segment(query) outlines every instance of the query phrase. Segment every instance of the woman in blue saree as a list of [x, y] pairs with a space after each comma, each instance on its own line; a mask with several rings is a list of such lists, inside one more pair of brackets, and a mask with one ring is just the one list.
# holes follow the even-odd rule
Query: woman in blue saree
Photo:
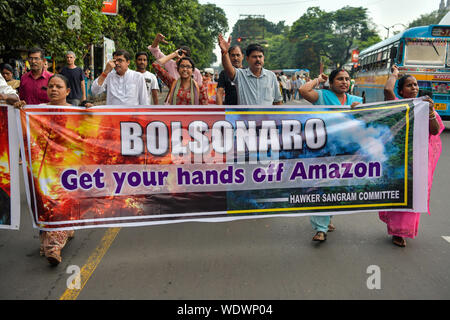
[[[345, 69], [338, 69], [333, 71], [332, 71], [329, 77], [322, 73], [319, 77], [304, 84], [299, 90], [300, 95], [305, 99], [315, 105], [325, 106], [332, 105], [351, 106], [352, 108], [363, 102], [363, 98], [349, 94], [351, 77]], [[334, 226], [331, 222], [331, 216], [327, 215], [325, 216], [311, 216], [310, 218], [311, 224], [316, 233], [312, 240], [321, 242], [326, 240], [327, 232], [336, 230]], [[329, 80], [329, 89], [315, 89], [328, 80]]]

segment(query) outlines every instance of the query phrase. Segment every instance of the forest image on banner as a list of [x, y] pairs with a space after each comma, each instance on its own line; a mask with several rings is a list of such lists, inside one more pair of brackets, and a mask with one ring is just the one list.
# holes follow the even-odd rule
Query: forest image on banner
[[280, 107], [276, 108], [246, 107], [225, 108], [212, 106], [195, 108], [188, 107], [158, 108], [137, 107], [123, 108], [105, 106], [92, 108], [31, 106], [17, 112], [23, 156], [26, 161], [25, 178], [27, 197], [35, 226], [47, 230], [93, 227], [132, 226], [190, 221], [223, 221], [258, 217], [307, 215], [330, 212], [335, 214], [366, 211], [426, 209], [426, 202], [417, 203], [414, 197], [420, 183], [426, 180], [427, 172], [418, 171], [415, 165], [427, 159], [413, 150], [426, 150], [427, 140], [420, 128], [426, 126], [426, 107], [421, 101], [405, 100], [392, 103], [383, 103], [351, 109], [312, 107]]

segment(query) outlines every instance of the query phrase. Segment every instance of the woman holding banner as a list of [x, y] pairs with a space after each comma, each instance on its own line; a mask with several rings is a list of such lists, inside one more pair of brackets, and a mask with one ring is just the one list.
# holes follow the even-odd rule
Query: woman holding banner
[[[338, 69], [331, 72], [329, 77], [322, 73], [318, 78], [309, 81], [303, 85], [298, 89], [301, 96], [308, 101], [315, 105], [338, 105], [354, 107], [362, 102], [362, 98], [357, 96], [351, 95], [347, 93], [350, 87], [350, 77], [347, 71], [343, 69]], [[310, 218], [311, 224], [316, 233], [312, 240], [322, 242], [326, 240], [327, 232], [336, 230], [334, 226], [331, 222], [331, 216], [311, 216]], [[329, 79], [329, 89], [315, 90], [321, 83], [325, 83]]]
[[[195, 67], [193, 60], [190, 57], [186, 56], [184, 50], [177, 50], [174, 52], [158, 60], [154, 63], [152, 65], [157, 75], [169, 88], [169, 93], [166, 100], [166, 104], [173, 105], [207, 105], [208, 101], [207, 86], [199, 86], [193, 78], [193, 74]], [[173, 77], [161, 66], [173, 58], [177, 58], [177, 70], [180, 76], [178, 80]]]
[[[68, 231], [40, 231], [40, 255], [46, 257], [48, 261], [52, 266], [56, 266], [62, 261], [61, 256], [61, 251], [68, 241], [72, 239], [74, 235], [74, 230]], [[67, 78], [60, 74], [56, 74], [49, 78], [47, 89], [47, 94], [50, 101], [46, 105], [63, 106], [71, 106], [71, 104], [67, 103], [66, 99], [70, 92], [69, 83]], [[24, 100], [14, 103], [15, 108], [23, 108], [26, 104]]]
[[[388, 234], [392, 236], [392, 243], [401, 247], [406, 247], [406, 242], [405, 238], [413, 238], [417, 236], [420, 217], [420, 212], [379, 212], [380, 219], [387, 224]], [[428, 150], [428, 206], [429, 206], [430, 194], [433, 178], [433, 174], [442, 150], [440, 135], [444, 128], [443, 122], [438, 114], [434, 111], [434, 103], [432, 99], [424, 96], [424, 100], [429, 102], [429, 137], [428, 141], [429, 145]], [[405, 75], [398, 80], [398, 95], [404, 99], [416, 98], [419, 92], [419, 87], [416, 79], [410, 75]], [[384, 90], [385, 100], [397, 100], [395, 93], [395, 84], [398, 78], [399, 72], [397, 66], [392, 66], [392, 72], [387, 81]], [[428, 212], [430, 214], [429, 207]]]

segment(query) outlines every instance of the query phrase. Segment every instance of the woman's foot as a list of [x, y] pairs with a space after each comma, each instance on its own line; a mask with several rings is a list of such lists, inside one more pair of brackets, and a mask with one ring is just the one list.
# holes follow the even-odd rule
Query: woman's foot
[[314, 241], [318, 241], [322, 242], [326, 240], [326, 233], [325, 233], [321, 231], [317, 232], [315, 236], [314, 236], [312, 240]]
[[393, 244], [394, 244], [400, 247], [406, 247], [406, 240], [402, 237], [397, 236], [393, 236], [392, 239]]
[[45, 253], [47, 254], [45, 254], [48, 261], [52, 266], [57, 266], [62, 260], [60, 253], [60, 250], [54, 250], [50, 251]]
[[336, 228], [330, 221], [330, 224], [328, 226], [328, 232], [332, 232], [336, 230]]

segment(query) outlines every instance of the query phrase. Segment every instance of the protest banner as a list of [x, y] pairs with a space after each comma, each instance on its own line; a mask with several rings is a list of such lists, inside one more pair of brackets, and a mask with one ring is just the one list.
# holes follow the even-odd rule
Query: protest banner
[[92, 108], [31, 106], [17, 112], [23, 155], [26, 164], [24, 172], [27, 197], [35, 226], [45, 230], [96, 227], [130, 226], [197, 221], [213, 222], [265, 217], [334, 214], [385, 210], [409, 210], [427, 212], [427, 198], [428, 104], [416, 99], [364, 105], [357, 109], [307, 106], [248, 107], [191, 106], [161, 107], [119, 107], [105, 106]]
[[20, 221], [20, 206], [19, 161], [19, 147], [17, 137], [17, 131], [14, 111], [11, 106], [0, 105], [0, 229], [19, 229]]

